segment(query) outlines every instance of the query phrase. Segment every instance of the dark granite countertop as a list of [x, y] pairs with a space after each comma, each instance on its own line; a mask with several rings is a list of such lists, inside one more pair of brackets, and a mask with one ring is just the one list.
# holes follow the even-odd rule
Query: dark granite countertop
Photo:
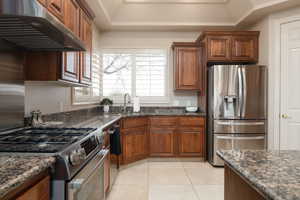
[[55, 158], [53, 157], [30, 156], [20, 156], [11, 154], [13, 155], [0, 155], [0, 199], [6, 195], [13, 190], [17, 188], [30, 179], [39, 174], [51, 166], [55, 162]]
[[102, 129], [106, 127], [123, 118], [130, 117], [137, 117], [158, 116], [186, 116], [203, 117], [207, 115], [204, 113], [181, 113], [163, 112], [159, 113], [149, 112], [142, 112], [140, 113], [127, 113], [123, 114], [115, 113], [105, 113], [82, 120], [78, 121], [72, 121], [68, 123], [63, 124], [62, 126], [67, 127], [82, 127], [97, 128]]
[[263, 194], [269, 199], [276, 200], [300, 200], [300, 151], [260, 151], [250, 150], [240, 151], [234, 150], [232, 151], [217, 151], [218, 155], [231, 167], [236, 171], [250, 183], [259, 191]]

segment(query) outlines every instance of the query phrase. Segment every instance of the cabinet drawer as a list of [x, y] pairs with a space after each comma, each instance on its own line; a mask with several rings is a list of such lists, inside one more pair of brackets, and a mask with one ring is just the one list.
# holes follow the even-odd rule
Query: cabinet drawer
[[150, 118], [151, 127], [156, 127], [169, 126], [171, 127], [176, 126], [177, 122], [177, 118], [175, 117], [154, 117]]
[[179, 120], [179, 126], [197, 126], [195, 127], [204, 126], [205, 124], [205, 118], [201, 117], [181, 117]]
[[28, 190], [23, 194], [17, 198], [15, 199], [18, 200], [49, 200], [50, 192], [49, 193], [50, 187], [50, 178], [48, 175], [47, 177], [43, 179], [35, 185]]
[[125, 129], [130, 128], [134, 128], [143, 127], [147, 126], [148, 118], [140, 117], [142, 118], [128, 118], [123, 120], [122, 123], [122, 127]]

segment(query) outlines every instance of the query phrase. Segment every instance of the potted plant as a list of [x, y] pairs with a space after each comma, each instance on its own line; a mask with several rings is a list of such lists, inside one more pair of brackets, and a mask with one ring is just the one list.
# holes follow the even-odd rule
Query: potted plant
[[108, 113], [109, 112], [109, 108], [112, 104], [113, 106], [113, 101], [112, 100], [108, 98], [104, 98], [100, 103], [101, 106], [102, 104], [104, 111], [104, 112]]

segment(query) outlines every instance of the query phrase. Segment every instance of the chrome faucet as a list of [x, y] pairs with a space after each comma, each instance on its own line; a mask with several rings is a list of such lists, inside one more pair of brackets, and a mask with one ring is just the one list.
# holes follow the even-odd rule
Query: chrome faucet
[[[127, 111], [127, 103], [131, 103], [131, 100], [130, 95], [131, 94], [127, 93], [125, 94], [124, 95], [124, 101], [123, 112], [126, 113]], [[128, 101], [127, 99], [128, 96]]]

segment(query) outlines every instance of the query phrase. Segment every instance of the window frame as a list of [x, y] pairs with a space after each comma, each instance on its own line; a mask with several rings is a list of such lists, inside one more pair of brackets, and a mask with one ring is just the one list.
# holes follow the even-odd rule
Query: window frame
[[[132, 54], [134, 55], [133, 60], [131, 74], [132, 72], [131, 91], [131, 97], [136, 97], [136, 61], [135, 63], [136, 54], [144, 50], [160, 50], [165, 52], [166, 63], [165, 67], [164, 82], [164, 90], [165, 96], [151, 96], [147, 97], [147, 96], [140, 97], [140, 103], [143, 104], [167, 104], [170, 102], [169, 85], [170, 78], [169, 74], [170, 70], [169, 62], [170, 56], [170, 49], [163, 47], [158, 47], [154, 48], [102, 48], [100, 51], [102, 56], [101, 60], [103, 60], [103, 54], [108, 53], [113, 53], [118, 54], [116, 53]], [[114, 103], [118, 104], [125, 103], [122, 101], [124, 101], [123, 97], [119, 96], [108, 96], [108, 99], [109, 98], [113, 99]], [[107, 97], [103, 95], [103, 78], [104, 74], [101, 74], [102, 79], [101, 80], [101, 85], [102, 87], [100, 87], [102, 91], [100, 91], [103, 97]], [[103, 73], [103, 63], [101, 63], [101, 69]]]

